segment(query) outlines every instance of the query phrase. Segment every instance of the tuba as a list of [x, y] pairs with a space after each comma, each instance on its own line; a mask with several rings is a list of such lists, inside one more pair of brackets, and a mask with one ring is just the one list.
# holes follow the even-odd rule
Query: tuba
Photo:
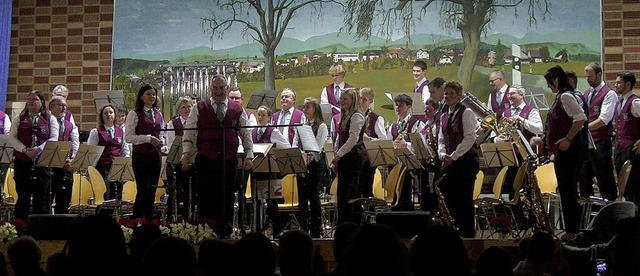
[[502, 116], [499, 120], [498, 117], [494, 112], [490, 110], [481, 102], [473, 95], [469, 92], [465, 92], [461, 101], [462, 104], [473, 111], [477, 118], [481, 119], [481, 126], [484, 130], [489, 129], [501, 135], [502, 129], [501, 125], [502, 121]]

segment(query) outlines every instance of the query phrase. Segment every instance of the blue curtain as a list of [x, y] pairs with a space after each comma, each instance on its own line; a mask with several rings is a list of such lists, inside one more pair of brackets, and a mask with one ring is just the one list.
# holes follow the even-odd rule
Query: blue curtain
[[11, 33], [11, 24], [12, 0], [0, 1], [0, 24], [0, 110], [6, 110], [7, 91], [8, 81], [9, 57]]

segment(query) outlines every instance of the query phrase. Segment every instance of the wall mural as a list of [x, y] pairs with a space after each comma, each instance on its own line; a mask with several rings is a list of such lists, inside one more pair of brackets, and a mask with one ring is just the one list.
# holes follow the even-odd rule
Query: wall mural
[[[518, 1], [512, 0], [474, 1], [390, 1], [352, 0], [332, 2], [320, 0], [292, 1], [273, 1], [274, 12], [270, 12], [265, 1], [223, 1], [205, 0], [173, 1], [115, 0], [113, 55], [113, 90], [124, 90], [127, 105], [133, 105], [136, 91], [145, 82], [158, 87], [166, 116], [175, 114], [173, 102], [181, 95], [207, 96], [206, 79], [215, 74], [225, 74], [233, 84], [242, 88], [245, 105], [252, 93], [265, 89], [280, 91], [287, 86], [298, 93], [298, 105], [306, 97], [319, 97], [322, 88], [332, 82], [327, 70], [333, 63], [341, 63], [347, 71], [345, 81], [356, 87], [370, 87], [375, 91], [375, 109], [387, 118], [394, 118], [393, 111], [379, 108], [392, 103], [383, 92], [412, 92], [415, 85], [411, 71], [414, 60], [424, 60], [428, 63], [427, 78], [441, 77], [447, 80], [458, 80], [468, 90], [485, 103], [490, 90], [488, 75], [492, 70], [503, 70], [511, 84], [512, 43], [520, 46], [522, 82], [528, 93], [551, 96], [542, 75], [549, 68], [558, 64], [582, 78], [585, 64], [601, 60], [601, 39], [600, 0], [553, 1], [549, 0]], [[583, 77], [578, 84], [579, 91], [589, 87]]]

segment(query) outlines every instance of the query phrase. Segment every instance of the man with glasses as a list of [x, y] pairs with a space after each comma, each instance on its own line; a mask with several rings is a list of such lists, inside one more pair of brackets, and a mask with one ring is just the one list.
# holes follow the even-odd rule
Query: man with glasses
[[185, 129], [183, 139], [182, 171], [189, 171], [192, 147], [197, 147], [197, 155], [195, 161], [197, 171], [197, 187], [198, 193], [197, 200], [199, 217], [217, 224], [220, 228], [213, 229], [224, 237], [231, 235], [231, 224], [233, 216], [234, 192], [233, 186], [235, 182], [236, 170], [238, 163], [237, 154], [239, 143], [238, 135], [240, 136], [246, 157], [243, 161], [242, 168], [247, 169], [252, 168], [253, 148], [251, 133], [247, 128], [240, 128], [237, 135], [233, 127], [241, 127], [249, 125], [248, 119], [241, 106], [235, 102], [228, 99], [229, 88], [225, 77], [220, 75], [212, 78], [210, 82], [211, 97], [198, 101], [197, 105], [192, 109], [185, 123]]
[[71, 161], [75, 156], [79, 147], [79, 134], [77, 128], [73, 126], [71, 122], [64, 119], [66, 110], [68, 107], [65, 98], [61, 96], [53, 96], [49, 102], [49, 108], [53, 117], [58, 121], [59, 127], [59, 132], [58, 141], [70, 141], [72, 146], [70, 151], [67, 156], [66, 161], [63, 168], [56, 168], [52, 169], [53, 174], [51, 178], [52, 179], [51, 196], [54, 196], [56, 205], [54, 210], [55, 214], [64, 214], [68, 213], [68, 209], [71, 201], [71, 195], [73, 180], [73, 172], [69, 168]]
[[230, 87], [229, 97], [228, 95], [229, 100], [235, 101], [237, 103], [243, 108], [243, 111], [246, 115], [249, 121], [248, 120], [248, 125], [251, 126], [256, 126], [257, 124], [257, 120], [254, 114], [250, 112], [243, 107], [242, 106], [243, 102], [242, 93], [241, 89], [238, 87], [232, 87], [231, 89]]
[[487, 106], [492, 111], [497, 114], [502, 114], [505, 110], [510, 108], [509, 97], [508, 99], [507, 92], [509, 91], [509, 87], [506, 83], [504, 73], [501, 71], [492, 71], [489, 76], [489, 84], [493, 89], [489, 96]]

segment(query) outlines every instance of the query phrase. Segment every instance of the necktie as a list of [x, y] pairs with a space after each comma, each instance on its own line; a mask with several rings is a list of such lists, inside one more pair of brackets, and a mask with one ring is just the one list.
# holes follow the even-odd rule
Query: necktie
[[621, 113], [621, 111], [623, 107], [624, 97], [622, 97], [619, 101], [617, 109], [618, 113], [619, 116]]
[[513, 114], [512, 115], [512, 116], [516, 115], [520, 115], [519, 114], [521, 110], [520, 107], [516, 107]]
[[407, 122], [403, 121], [399, 123], [398, 131], [400, 134], [403, 130], [404, 131], [406, 123]]
[[497, 103], [501, 103], [502, 101], [502, 91], [498, 90], [496, 94], [496, 101]]
[[587, 104], [590, 105], [594, 97], [597, 92], [595, 88], [591, 91], [588, 102]]
[[416, 86], [414, 89], [414, 90], [415, 93], [419, 93], [419, 91], [420, 93], [419, 88], [421, 86], [417, 85]]
[[334, 89], [334, 95], [336, 99], [336, 101], [339, 101], [340, 97], [340, 88], [337, 84]]
[[58, 119], [59, 127], [59, 131], [62, 135], [64, 133], [65, 129], [65, 127], [64, 122], [62, 118], [60, 118]]
[[31, 125], [32, 127], [36, 127], [37, 125], [38, 120], [38, 116], [36, 115], [32, 115], [30, 121], [31, 119]]
[[113, 129], [111, 128], [109, 128], [107, 129], [110, 139], [113, 140], [114, 136]]
[[[286, 122], [286, 117], [289, 112], [287, 111], [283, 111], [285, 112], [282, 112], [279, 123], [279, 125], [284, 125]], [[284, 133], [284, 126], [280, 126], [279, 129], [279, 130], [283, 135]]]
[[264, 129], [263, 128], [259, 128], [258, 132], [257, 133], [258, 139], [259, 141], [264, 133]]
[[147, 111], [147, 115], [153, 124], [154, 122], [155, 124], [154, 118], [153, 111], [154, 110], [150, 109], [148, 110]]
[[218, 120], [221, 121], [223, 120], [225, 115], [224, 113], [223, 106], [224, 108], [224, 103], [220, 102], [216, 102], [216, 115]]

